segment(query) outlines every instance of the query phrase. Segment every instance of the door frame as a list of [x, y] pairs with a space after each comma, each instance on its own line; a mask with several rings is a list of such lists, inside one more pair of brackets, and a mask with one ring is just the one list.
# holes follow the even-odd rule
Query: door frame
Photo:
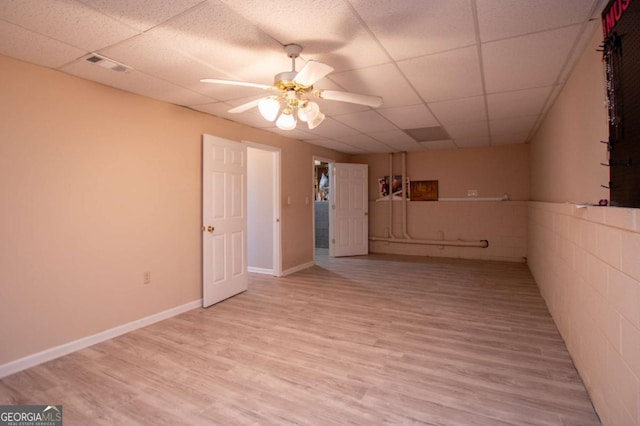
[[334, 211], [333, 207], [334, 203], [334, 187], [333, 168], [336, 161], [335, 160], [324, 157], [313, 155], [311, 165], [311, 176], [312, 174], [311, 187], [312, 199], [314, 203], [312, 210], [312, 234], [313, 256], [314, 262], [316, 257], [315, 236], [315, 188], [314, 184], [315, 178], [315, 162], [319, 161], [324, 163], [328, 163], [329, 183], [329, 241], [329, 256], [334, 257], [334, 244], [332, 243], [334, 220]]
[[[273, 156], [273, 176], [274, 174], [273, 189], [274, 196], [273, 205], [273, 215], [274, 219], [273, 230], [273, 270], [272, 275], [276, 277], [282, 276], [282, 256], [281, 233], [281, 148], [254, 142], [242, 140], [242, 143], [251, 148], [271, 152]], [[248, 235], [248, 240], [252, 236]], [[249, 169], [246, 173], [250, 173]]]

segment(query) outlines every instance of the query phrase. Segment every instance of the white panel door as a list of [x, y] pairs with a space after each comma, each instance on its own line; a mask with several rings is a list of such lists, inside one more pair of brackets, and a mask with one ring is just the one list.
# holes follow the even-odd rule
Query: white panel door
[[332, 241], [334, 248], [333, 252], [334, 256], [343, 256], [364, 255], [368, 254], [368, 170], [366, 164], [356, 164], [336, 163], [334, 169], [334, 207], [335, 219], [333, 228], [334, 234]]
[[247, 161], [246, 147], [240, 143], [204, 134], [203, 139], [203, 224], [202, 228], [203, 258], [203, 306], [207, 307], [242, 292], [247, 289], [247, 241], [246, 189]]

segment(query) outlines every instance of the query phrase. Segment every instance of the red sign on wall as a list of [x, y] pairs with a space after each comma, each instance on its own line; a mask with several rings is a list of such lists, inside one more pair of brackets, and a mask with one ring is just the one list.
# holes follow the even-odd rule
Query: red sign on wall
[[633, 0], [611, 0], [605, 8], [602, 13], [602, 19], [603, 33], [605, 37], [609, 36], [614, 29], [616, 25], [621, 19], [624, 13], [629, 7], [632, 1]]

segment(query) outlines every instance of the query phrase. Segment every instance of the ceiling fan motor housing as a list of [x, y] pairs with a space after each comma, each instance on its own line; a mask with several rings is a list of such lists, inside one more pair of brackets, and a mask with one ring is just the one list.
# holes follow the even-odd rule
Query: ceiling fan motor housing
[[279, 73], [274, 76], [274, 86], [281, 90], [281, 91], [294, 90], [297, 92], [301, 92], [305, 93], [309, 92], [313, 89], [313, 85], [309, 86], [300, 85], [294, 81], [295, 78], [298, 73], [295, 71], [291, 71], [287, 72], [283, 72]]

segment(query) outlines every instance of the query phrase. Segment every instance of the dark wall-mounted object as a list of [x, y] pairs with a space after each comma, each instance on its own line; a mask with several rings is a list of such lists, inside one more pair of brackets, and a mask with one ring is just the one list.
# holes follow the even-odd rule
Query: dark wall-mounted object
[[601, 163], [609, 168], [610, 174], [609, 184], [611, 205], [640, 208], [640, 1], [622, 0], [611, 0], [602, 12], [602, 21], [604, 38], [602, 46], [603, 62], [605, 69], [609, 133], [609, 140], [606, 141], [609, 159], [607, 163]]
[[438, 180], [425, 180], [423, 181], [410, 181], [410, 201], [438, 201]]

